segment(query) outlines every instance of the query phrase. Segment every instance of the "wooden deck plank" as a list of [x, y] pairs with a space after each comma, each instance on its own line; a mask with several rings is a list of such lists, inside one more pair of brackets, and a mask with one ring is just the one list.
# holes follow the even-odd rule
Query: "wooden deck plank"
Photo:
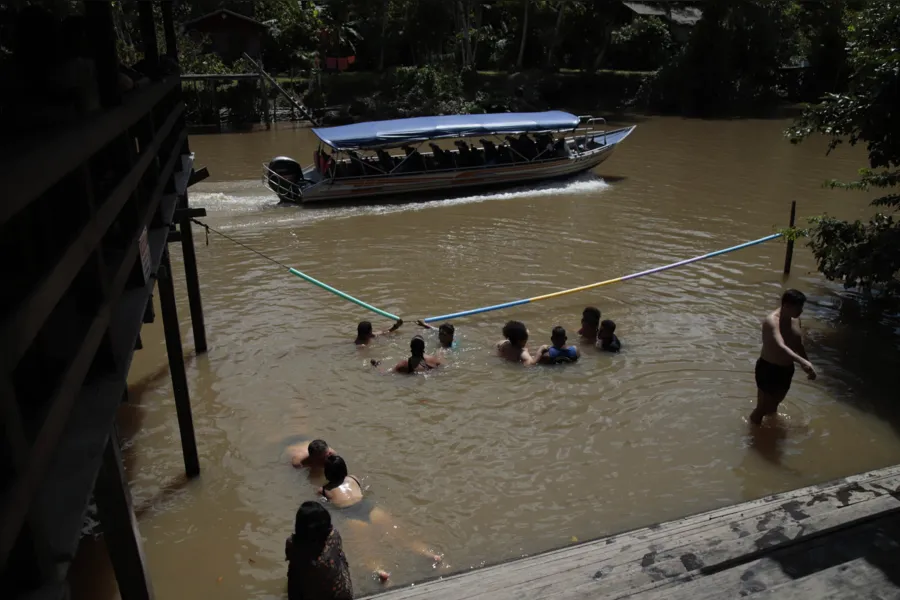
[[707, 577], [736, 566], [765, 558], [765, 554], [785, 546], [808, 540], [900, 510], [900, 465], [724, 508], [511, 562], [384, 593], [378, 597], [382, 600], [497, 598], [553, 598], [624, 597], [646, 593], [696, 577]]

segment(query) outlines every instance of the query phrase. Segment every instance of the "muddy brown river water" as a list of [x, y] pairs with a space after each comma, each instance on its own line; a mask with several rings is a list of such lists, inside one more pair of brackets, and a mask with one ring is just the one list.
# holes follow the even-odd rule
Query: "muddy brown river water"
[[[208, 166], [212, 178], [192, 188], [191, 204], [209, 209], [208, 224], [273, 257], [410, 321], [398, 334], [361, 351], [351, 344], [358, 320], [371, 319], [379, 328], [390, 323], [292, 277], [280, 268], [213, 234], [207, 247], [201, 228], [195, 232], [210, 351], [187, 362], [202, 475], [186, 484], [160, 320], [146, 327], [130, 378], [132, 402], [122, 408], [120, 428], [145, 550], [158, 599], [277, 599], [285, 597], [284, 542], [300, 502], [315, 498], [314, 487], [282, 454], [288, 440], [322, 436], [343, 455], [373, 500], [395, 518], [398, 528], [385, 535], [349, 526], [337, 515], [358, 596], [381, 588], [368, 575], [368, 565], [376, 562], [391, 571], [394, 585], [455, 572], [882, 466], [900, 461], [900, 421], [890, 408], [897, 400], [898, 339], [889, 324], [860, 324], [816, 272], [810, 251], [798, 245], [791, 278], [782, 278], [784, 244], [776, 241], [664, 273], [565, 297], [456, 321], [459, 348], [439, 372], [415, 377], [380, 375], [367, 365], [370, 358], [404, 359], [417, 318], [513, 300], [615, 277], [761, 237], [786, 224], [792, 199], [801, 217], [825, 212], [850, 218], [869, 214], [864, 195], [824, 189], [823, 179], [852, 176], [865, 159], [861, 149], [842, 149], [827, 158], [820, 140], [793, 147], [780, 136], [787, 120], [711, 121], [653, 118], [636, 122], [639, 128], [596, 172], [572, 180], [456, 199], [401, 205], [307, 209], [282, 206], [258, 181], [262, 163], [278, 153], [310, 159], [315, 139], [305, 128], [191, 137], [198, 165]], [[819, 381], [797, 377], [782, 410], [782, 425], [751, 436], [746, 419], [756, 400], [752, 366], [758, 354], [760, 317], [773, 308], [784, 286], [799, 287], [811, 297], [802, 323]], [[595, 305], [617, 323], [624, 352], [607, 356], [585, 349], [581, 362], [561, 368], [524, 369], [502, 362], [489, 351], [506, 319], [520, 319], [530, 327], [532, 348], [547, 342], [552, 326], [562, 324], [574, 335], [585, 305]], [[115, 599], [115, 584], [96, 543], [86, 543], [74, 576], [81, 598]], [[405, 550], [401, 537], [420, 539], [446, 558], [440, 567]], [[180, 264], [175, 265], [185, 348], [193, 348]]]

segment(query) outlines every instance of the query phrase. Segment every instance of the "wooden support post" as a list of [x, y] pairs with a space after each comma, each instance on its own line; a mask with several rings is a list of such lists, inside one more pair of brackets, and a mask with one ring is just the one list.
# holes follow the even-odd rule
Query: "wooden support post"
[[261, 94], [262, 110], [265, 124], [267, 129], [271, 129], [271, 122], [269, 117], [268, 98], [267, 99], [265, 80], [261, 74], [259, 78], [259, 83]]
[[[790, 274], [794, 245], [794, 240], [792, 239], [787, 242], [784, 267], [784, 274], [786, 275]], [[789, 227], [793, 228], [795, 226], [796, 208], [796, 201], [792, 201], [789, 223]]]
[[141, 39], [141, 46], [144, 54], [144, 58], [153, 75], [153, 79], [159, 79], [160, 74], [158, 67], [158, 50], [152, 3], [148, 0], [138, 0], [138, 5]]
[[111, 2], [86, 2], [84, 6], [87, 35], [91, 49], [91, 57], [94, 61], [95, 65], [99, 96], [102, 105], [107, 108], [118, 105], [120, 101], [120, 94], [118, 86], [118, 60]]
[[120, 448], [114, 427], [103, 454], [103, 461], [95, 484], [94, 495], [110, 559], [116, 576], [121, 600], [152, 600], [154, 596], [142, 546], [142, 541], [132, 503], [132, 498], [124, 472]]
[[161, 8], [166, 45], [166, 54], [177, 63], [178, 58], [175, 27], [174, 26], [172, 4], [174, 3], [170, 0], [161, 0], [160, 5]]
[[186, 473], [190, 478], [198, 475], [200, 471], [187, 382], [177, 312], [168, 248], [163, 253], [158, 278], [159, 292], [167, 351], [182, 445]]
[[196, 354], [207, 352], [207, 344], [198, 273], [195, 250], [190, 218], [185, 216], [180, 222], [180, 230], [186, 282]]

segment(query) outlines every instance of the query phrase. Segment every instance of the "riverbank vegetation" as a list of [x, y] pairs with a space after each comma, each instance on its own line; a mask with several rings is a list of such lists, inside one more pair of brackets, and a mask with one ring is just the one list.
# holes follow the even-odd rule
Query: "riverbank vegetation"
[[879, 190], [881, 195], [870, 203], [878, 210], [868, 221], [847, 222], [827, 215], [814, 218], [809, 229], [799, 233], [808, 235], [819, 269], [828, 279], [841, 282], [845, 288], [858, 290], [879, 300], [900, 300], [900, 223], [897, 218], [900, 207], [900, 63], [900, 1], [886, 0], [870, 5], [850, 16], [847, 26], [847, 89], [839, 93], [829, 94], [819, 103], [808, 106], [803, 115], [786, 133], [796, 143], [816, 133], [830, 137], [829, 152], [841, 144], [866, 144], [869, 165], [859, 170], [859, 179], [849, 182], [828, 181], [829, 186], [860, 191]]
[[[822, 94], [842, 91], [846, 84], [846, 16], [865, 2], [849, 0], [716, 0], [673, 2], [649, 0], [639, 14], [619, 0], [266, 0], [188, 0], [177, 3], [177, 20], [185, 22], [222, 7], [250, 16], [267, 28], [260, 47], [264, 65], [314, 109], [330, 109], [328, 117], [344, 119], [377, 118], [466, 111], [519, 110], [567, 107], [579, 110], [609, 112], [618, 108], [701, 116], [759, 114], [784, 101], [817, 100]], [[230, 68], [242, 72], [247, 65], [222, 64], [212, 53], [190, 53], [195, 60], [181, 63], [185, 72], [210, 73]], [[125, 31], [137, 23], [126, 7], [122, 22], [123, 38], [140, 38]]]

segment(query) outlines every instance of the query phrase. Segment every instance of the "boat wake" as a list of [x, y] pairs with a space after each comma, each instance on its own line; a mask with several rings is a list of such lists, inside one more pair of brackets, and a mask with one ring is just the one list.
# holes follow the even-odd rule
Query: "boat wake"
[[583, 174], [567, 180], [510, 188], [503, 191], [444, 199], [394, 202], [306, 208], [288, 204], [279, 204], [272, 193], [260, 188], [260, 183], [253, 181], [223, 182], [210, 184], [191, 192], [191, 206], [206, 207], [212, 217], [238, 217], [229, 219], [224, 229], [239, 229], [262, 226], [283, 225], [304, 226], [327, 220], [341, 219], [365, 215], [378, 215], [431, 209], [494, 201], [512, 200], [561, 195], [582, 195], [600, 192], [610, 186], [600, 177], [593, 174]]

